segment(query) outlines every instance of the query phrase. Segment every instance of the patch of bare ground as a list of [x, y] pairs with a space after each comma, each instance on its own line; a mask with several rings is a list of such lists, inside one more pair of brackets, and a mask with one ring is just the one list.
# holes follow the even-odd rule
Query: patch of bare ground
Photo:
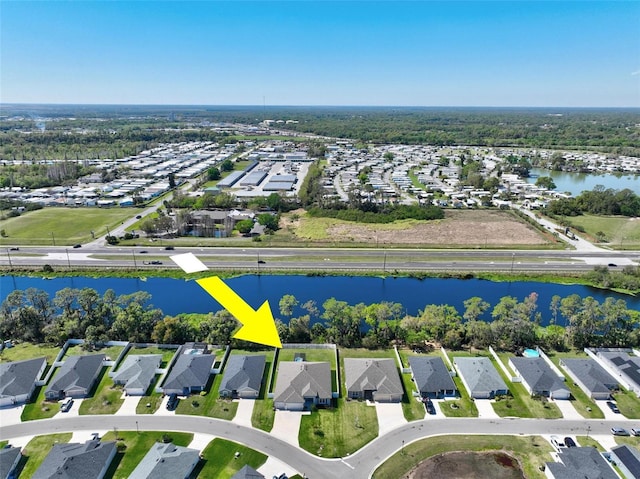
[[328, 233], [332, 241], [375, 242], [379, 244], [440, 245], [465, 246], [541, 245], [550, 243], [538, 230], [514, 217], [511, 213], [503, 211], [483, 210], [446, 210], [444, 219], [440, 220], [411, 223], [404, 229], [385, 229], [383, 225], [361, 224], [341, 224], [330, 227]]
[[514, 457], [502, 452], [492, 451], [494, 452], [452, 452], [436, 455], [422, 462], [402, 478], [405, 479], [423, 479], [442, 478], [446, 477], [460, 479], [524, 479], [525, 477], [518, 462]]

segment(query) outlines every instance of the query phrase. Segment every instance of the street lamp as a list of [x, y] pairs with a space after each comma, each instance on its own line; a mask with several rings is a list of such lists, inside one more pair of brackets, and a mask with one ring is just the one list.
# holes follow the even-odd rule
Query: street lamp
[[132, 249], [132, 252], [134, 264], [134, 269], [137, 270], [137, 265], [135, 253], [135, 249]]
[[65, 249], [66, 253], [67, 260], [68, 264], [68, 269], [71, 270], [69, 255], [68, 249]]

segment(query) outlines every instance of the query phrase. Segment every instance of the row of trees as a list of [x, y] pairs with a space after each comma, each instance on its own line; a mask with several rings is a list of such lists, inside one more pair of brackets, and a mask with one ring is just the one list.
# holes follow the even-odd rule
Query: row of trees
[[617, 190], [610, 188], [606, 188], [602, 185], [598, 185], [590, 191], [584, 191], [578, 196], [574, 198], [566, 198], [560, 199], [550, 202], [547, 208], [547, 212], [551, 215], [558, 216], [576, 216], [586, 213], [597, 215], [607, 215], [640, 216], [640, 197], [630, 189]]
[[[382, 348], [396, 343], [418, 348], [432, 342], [450, 348], [469, 346], [484, 348], [490, 346], [511, 350], [538, 344], [548, 348], [561, 350], [571, 347], [600, 346], [631, 347], [640, 345], [640, 312], [628, 309], [625, 301], [609, 297], [602, 304], [592, 297], [581, 297], [575, 294], [566, 297], [554, 296], [546, 311], [539, 308], [538, 294], [533, 293], [521, 300], [512, 296], [504, 296], [493, 307], [479, 296], [466, 299], [462, 315], [455, 307], [445, 304], [429, 304], [416, 315], [408, 315], [400, 303], [351, 304], [334, 298], [327, 299], [320, 308], [312, 300], [302, 304], [292, 295], [284, 295], [279, 303], [280, 318], [276, 322], [282, 342], [330, 342], [347, 347]], [[69, 338], [85, 338], [89, 345], [109, 340], [127, 340], [137, 342], [182, 343], [186, 341], [204, 341], [214, 344], [228, 344], [239, 323], [225, 310], [207, 314], [182, 314], [169, 317], [150, 304], [150, 295], [144, 292], [118, 296], [110, 289], [101, 296], [92, 288], [62, 289], [52, 298], [44, 291], [31, 288], [11, 292], [0, 306], [0, 337], [31, 342], [61, 344]]]

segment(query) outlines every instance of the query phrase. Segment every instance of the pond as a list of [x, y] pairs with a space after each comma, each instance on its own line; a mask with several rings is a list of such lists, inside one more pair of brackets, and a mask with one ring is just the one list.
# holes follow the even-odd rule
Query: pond
[[[564, 285], [526, 281], [506, 282], [497, 282], [475, 279], [446, 279], [428, 278], [422, 280], [408, 277], [394, 278], [347, 276], [261, 275], [244, 275], [224, 281], [253, 307], [257, 308], [267, 299], [274, 314], [278, 316], [278, 302], [284, 294], [293, 294], [301, 304], [309, 300], [314, 300], [319, 308], [325, 300], [332, 297], [352, 304], [363, 303], [368, 304], [384, 301], [402, 303], [406, 313], [415, 315], [428, 304], [449, 304], [455, 306], [461, 315], [464, 311], [463, 301], [478, 295], [494, 307], [502, 296], [515, 296], [520, 301], [533, 292], [538, 294], [538, 305], [545, 321], [549, 318], [549, 305], [553, 295], [564, 297], [574, 294], [593, 297], [602, 303], [608, 296], [624, 299], [629, 308], [640, 309], [640, 298], [606, 291], [580, 285]], [[58, 290], [67, 287], [80, 289], [87, 287], [95, 289], [102, 295], [108, 289], [113, 289], [117, 295], [128, 294], [138, 291], [146, 291], [152, 295], [151, 303], [169, 315], [194, 312], [203, 313], [219, 311], [222, 307], [194, 281], [163, 278], [150, 278], [146, 279], [70, 277], [46, 280], [41, 278], [14, 276], [2, 276], [0, 280], [0, 302], [13, 290], [24, 290], [31, 287], [47, 291], [52, 298]], [[302, 309], [298, 309], [293, 315], [305, 314]]]
[[640, 175], [630, 175], [594, 174], [563, 172], [535, 168], [530, 169], [530, 177], [525, 180], [529, 183], [535, 183], [538, 177], [543, 176], [550, 176], [556, 185], [555, 191], [560, 192], [569, 192], [574, 196], [578, 196], [582, 191], [591, 190], [597, 185], [601, 185], [608, 189], [610, 188], [615, 190], [630, 189], [635, 193], [640, 195]]

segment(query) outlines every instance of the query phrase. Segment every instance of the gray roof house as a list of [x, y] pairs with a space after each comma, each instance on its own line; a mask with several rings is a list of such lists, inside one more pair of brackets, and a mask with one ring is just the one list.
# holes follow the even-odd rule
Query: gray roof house
[[27, 402], [33, 393], [37, 379], [41, 376], [46, 367], [46, 358], [40, 358], [11, 362], [6, 362], [0, 363], [0, 406], [19, 404]]
[[410, 356], [409, 361], [413, 379], [421, 397], [439, 398], [455, 396], [457, 390], [449, 371], [440, 357], [434, 356]]
[[637, 448], [625, 444], [612, 447], [611, 451], [613, 458], [626, 479], [640, 479], [640, 453]]
[[265, 476], [260, 473], [250, 466], [245, 464], [231, 479], [265, 479]]
[[561, 448], [558, 456], [559, 462], [546, 462], [545, 475], [551, 479], [619, 479], [617, 474], [602, 455], [594, 447], [573, 447], [569, 448]]
[[15, 477], [16, 469], [19, 463], [22, 456], [20, 447], [9, 447], [0, 449], [0, 479], [11, 479]]
[[626, 382], [629, 389], [633, 390], [636, 394], [640, 396], [640, 357], [629, 355], [626, 351], [606, 350], [597, 350], [597, 357], [604, 361], [605, 365], [609, 366], [609, 370], [613, 373], [617, 373], [620, 380]]
[[76, 443], [54, 444], [51, 450], [34, 474], [31, 479], [103, 479], [116, 453], [116, 445], [115, 441], [102, 442], [98, 440], [91, 440], [84, 443]]
[[298, 361], [294, 362], [280, 362], [274, 397], [274, 405], [276, 409], [287, 410], [301, 410], [310, 409], [312, 405], [330, 405], [332, 397], [331, 378], [331, 365], [327, 362], [311, 362]]
[[45, 392], [46, 399], [51, 400], [58, 400], [65, 397], [81, 398], [89, 395], [93, 386], [98, 378], [103, 366], [103, 362], [105, 359], [105, 354], [96, 354], [94, 355], [72, 356], [65, 360], [63, 364], [55, 375], [52, 382], [47, 388]]
[[198, 450], [175, 445], [171, 443], [164, 443], [156, 442], [128, 477], [131, 479], [188, 479], [201, 458]]
[[455, 357], [453, 361], [460, 375], [461, 380], [472, 398], [481, 399], [491, 399], [496, 396], [508, 394], [508, 388], [489, 358], [485, 357]]
[[364, 399], [382, 402], [401, 402], [404, 392], [397, 368], [393, 359], [365, 359], [345, 358], [344, 362], [345, 378], [348, 397], [354, 399]]
[[547, 397], [554, 399], [569, 399], [570, 395], [570, 391], [564, 383], [549, 366], [543, 358], [539, 357], [530, 358], [522, 357], [511, 357], [509, 360], [509, 366], [522, 378], [522, 383], [531, 395], [537, 395]]
[[618, 383], [609, 373], [592, 358], [580, 359], [564, 358], [560, 360], [560, 364], [568, 373], [572, 379], [591, 399], [599, 400], [605, 400], [610, 398], [611, 390], [618, 389]]
[[193, 392], [198, 392], [204, 390], [211, 374], [215, 356], [210, 354], [193, 354], [194, 349], [189, 349], [185, 351], [181, 350], [181, 354], [177, 358], [162, 387], [164, 394], [170, 394], [187, 395]]
[[113, 378], [114, 384], [119, 384], [123, 385], [127, 395], [144, 395], [153, 382], [156, 374], [156, 370], [160, 367], [162, 355], [156, 354], [151, 355], [129, 355], [119, 367]]
[[243, 398], [258, 398], [262, 383], [266, 359], [266, 355], [231, 355], [226, 364], [222, 381], [219, 388], [219, 393], [221, 397]]

